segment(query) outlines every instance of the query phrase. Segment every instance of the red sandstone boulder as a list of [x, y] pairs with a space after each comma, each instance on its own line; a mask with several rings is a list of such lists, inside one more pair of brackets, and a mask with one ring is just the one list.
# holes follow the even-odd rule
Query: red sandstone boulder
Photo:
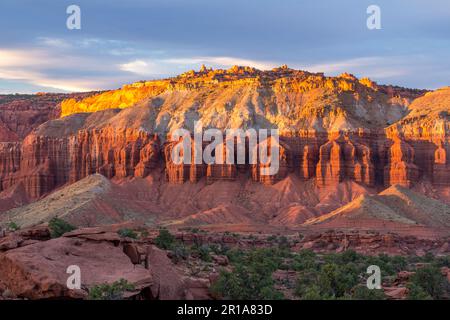
[[397, 300], [401, 300], [406, 299], [406, 298], [408, 294], [408, 289], [405, 287], [384, 287], [383, 289], [386, 296], [390, 299]]
[[146, 265], [150, 270], [154, 281], [151, 286], [152, 294], [154, 298], [162, 300], [178, 300], [185, 299], [185, 284], [179, 273], [175, 268], [172, 262], [168, 257], [166, 251], [161, 250], [154, 246], [150, 246], [147, 251], [147, 258]]
[[[105, 283], [112, 283], [123, 278], [135, 286], [135, 291], [127, 295], [134, 295], [153, 284], [151, 273], [142, 266], [133, 264], [121, 248], [107, 242], [94, 242], [76, 238], [61, 237], [57, 239], [31, 244], [27, 246], [10, 250], [0, 254], [0, 280], [17, 297], [33, 299], [56, 298], [86, 298], [89, 288], [95, 285]], [[67, 280], [70, 275], [65, 272], [70, 265], [79, 265], [81, 272], [81, 282], [82, 286], [80, 290], [72, 290], [67, 288]]]
[[227, 256], [221, 255], [212, 255], [212, 258], [214, 262], [221, 266], [227, 266], [229, 264], [229, 260]]

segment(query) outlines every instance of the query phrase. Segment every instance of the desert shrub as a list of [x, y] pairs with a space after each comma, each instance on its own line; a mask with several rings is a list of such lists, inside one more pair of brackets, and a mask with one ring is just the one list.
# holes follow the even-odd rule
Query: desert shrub
[[226, 255], [231, 263], [236, 263], [242, 260], [245, 255], [245, 253], [242, 249], [236, 248], [232, 248], [226, 252]]
[[278, 247], [283, 250], [289, 250], [290, 248], [290, 243], [287, 237], [284, 236], [280, 236], [278, 239]]
[[195, 250], [198, 254], [201, 260], [205, 261], [206, 262], [211, 262], [212, 260], [210, 253], [210, 249], [209, 246], [204, 244], [205, 245], [201, 245], [195, 248]]
[[409, 283], [407, 287], [408, 289], [408, 294], [407, 299], [410, 300], [431, 300], [433, 299], [422, 287], [418, 285], [413, 283]]
[[247, 300], [266, 300], [283, 299], [283, 294], [275, 290], [271, 276], [272, 272], [258, 273], [252, 264], [245, 266], [239, 263], [232, 272], [221, 271], [218, 280], [211, 286], [211, 290], [215, 295], [226, 299]]
[[358, 282], [358, 273], [354, 267], [350, 264], [346, 265], [328, 264], [324, 264], [321, 269], [318, 276], [318, 283], [322, 294], [333, 298], [337, 298], [342, 297], [352, 289]]
[[400, 271], [405, 270], [408, 264], [408, 262], [406, 258], [399, 256], [395, 256], [391, 257], [385, 254], [381, 254], [377, 256], [372, 256], [366, 257], [366, 262], [367, 266], [370, 265], [375, 265], [379, 266], [381, 270], [383, 275], [388, 275], [392, 276], [396, 275]]
[[319, 265], [317, 261], [316, 262], [317, 257], [315, 253], [311, 250], [305, 249], [297, 253], [294, 257], [293, 263], [292, 264], [292, 268], [297, 271], [302, 271], [310, 269], [318, 269]]
[[320, 293], [320, 288], [316, 285], [313, 284], [307, 287], [306, 287], [302, 293], [302, 299], [305, 300], [321, 300], [323, 299]]
[[351, 296], [351, 291], [359, 282], [361, 273], [359, 269], [354, 263], [342, 264], [330, 263], [328, 262], [319, 266], [318, 271], [315, 266], [303, 270], [299, 276], [297, 282], [295, 293], [298, 296], [302, 299], [308, 299], [317, 298], [320, 296], [321, 299], [340, 299]]
[[111, 284], [101, 284], [93, 287], [89, 290], [89, 294], [88, 299], [93, 300], [119, 300], [123, 299], [123, 294], [127, 291], [134, 291], [134, 285], [129, 283], [124, 279], [119, 279], [121, 280], [115, 282]]
[[230, 249], [227, 245], [223, 244], [214, 244], [210, 245], [210, 248], [213, 253], [217, 255], [226, 255], [227, 253]]
[[171, 250], [176, 242], [176, 238], [166, 229], [162, 227], [159, 231], [159, 235], [155, 238], [155, 245], [159, 248], [165, 250]]
[[450, 292], [448, 286], [448, 282], [446, 278], [442, 275], [439, 268], [434, 266], [425, 266], [425, 267], [418, 269], [415, 274], [411, 277], [410, 282], [410, 294], [412, 298], [419, 296], [427, 295], [435, 299], [441, 299]]
[[359, 285], [354, 288], [350, 298], [352, 299], [361, 300], [382, 300], [386, 299], [386, 297], [383, 290], [381, 289], [368, 289], [367, 286], [361, 285]]
[[260, 299], [264, 300], [273, 299], [283, 299], [283, 294], [274, 288], [274, 282], [272, 278], [273, 272], [278, 269], [282, 262], [282, 258], [279, 249], [255, 249], [245, 252], [238, 249], [232, 249], [228, 251], [228, 256], [234, 267], [233, 272], [221, 271], [218, 281], [215, 282], [210, 290], [217, 296], [227, 299], [244, 299], [255, 300]]
[[8, 225], [8, 229], [12, 231], [16, 231], [20, 229], [20, 227], [14, 222], [10, 222]]
[[320, 288], [317, 284], [317, 271], [313, 270], [308, 270], [301, 273], [297, 280], [295, 291], [295, 294], [299, 297], [306, 300], [314, 300], [323, 299]]
[[437, 267], [450, 267], [450, 255], [448, 255], [444, 256], [436, 257], [434, 262], [432, 263]]
[[55, 217], [50, 220], [48, 224], [50, 231], [50, 233], [52, 238], [57, 238], [61, 236], [65, 233], [72, 231], [76, 229], [74, 226], [59, 218]]
[[146, 230], [142, 230], [140, 233], [140, 238], [147, 238], [149, 236], [149, 232]]
[[185, 260], [189, 257], [190, 253], [188, 249], [182, 244], [176, 244], [172, 246], [172, 254], [171, 258], [174, 263], [177, 263], [181, 261], [181, 260]]
[[118, 232], [117, 232], [120, 236], [125, 238], [126, 237], [134, 239], [136, 239], [138, 238], [138, 234], [133, 230], [127, 228], [123, 228], [123, 229], [118, 230]]

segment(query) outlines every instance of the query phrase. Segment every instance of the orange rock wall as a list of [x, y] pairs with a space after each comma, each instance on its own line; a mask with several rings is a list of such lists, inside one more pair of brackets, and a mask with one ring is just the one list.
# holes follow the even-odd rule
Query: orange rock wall
[[68, 137], [60, 138], [30, 135], [22, 142], [0, 143], [0, 189], [4, 190], [18, 183], [22, 183], [25, 189], [31, 197], [39, 197], [66, 183], [72, 183], [94, 173], [100, 173], [109, 178], [116, 177], [145, 177], [155, 170], [164, 170], [167, 180], [172, 183], [197, 182], [204, 177], [208, 183], [220, 180], [234, 181], [240, 177], [245, 177], [259, 183], [273, 184], [283, 179], [289, 174], [295, 174], [302, 179], [315, 179], [319, 187], [334, 185], [345, 180], [352, 180], [368, 186], [386, 186], [396, 184], [411, 186], [424, 176], [437, 185], [450, 185], [450, 171], [447, 154], [449, 150], [448, 142], [444, 139], [430, 141], [405, 139], [398, 137], [387, 138], [379, 134], [327, 134], [305, 137], [281, 137], [280, 142], [280, 165], [278, 173], [272, 176], [260, 175], [261, 164], [228, 165], [182, 164], [178, 165], [171, 162], [171, 151], [176, 143], [172, 142], [161, 143], [157, 136], [146, 132], [133, 129], [115, 129], [107, 127], [102, 129], [82, 130]]

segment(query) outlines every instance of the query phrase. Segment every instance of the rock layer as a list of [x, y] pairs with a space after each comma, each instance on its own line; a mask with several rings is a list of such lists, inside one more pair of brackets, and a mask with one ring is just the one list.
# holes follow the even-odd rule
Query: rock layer
[[[67, 183], [72, 183], [94, 173], [99, 173], [107, 177], [144, 177], [156, 170], [165, 171], [167, 180], [172, 183], [196, 182], [204, 178], [209, 184], [220, 180], [233, 181], [243, 177], [266, 184], [273, 184], [293, 173], [303, 180], [314, 179], [319, 187], [333, 186], [347, 180], [354, 181], [367, 186], [412, 185], [424, 177], [437, 185], [450, 185], [450, 177], [447, 156], [449, 141], [446, 135], [448, 125], [447, 113], [450, 89], [441, 89], [423, 96], [423, 91], [381, 86], [366, 79], [359, 80], [348, 73], [333, 78], [283, 67], [266, 72], [244, 67], [235, 67], [228, 70], [203, 70], [160, 81], [152, 81], [125, 86], [121, 89], [89, 96], [79, 101], [75, 99], [67, 100], [62, 104], [65, 117], [46, 122], [34, 130], [21, 142], [0, 143], [0, 191], [21, 183], [31, 197], [37, 198]], [[171, 130], [181, 128], [192, 129], [195, 120], [202, 120], [204, 127], [226, 130], [230, 128], [279, 129], [279, 169], [275, 174], [262, 175], [261, 170], [268, 167], [260, 162], [250, 164], [248, 147], [244, 164], [173, 163], [171, 153], [178, 143], [169, 140]], [[431, 110], [427, 115], [420, 112], [424, 107]], [[206, 150], [208, 143], [203, 142], [201, 152]], [[436, 105], [437, 111], [430, 104]]]

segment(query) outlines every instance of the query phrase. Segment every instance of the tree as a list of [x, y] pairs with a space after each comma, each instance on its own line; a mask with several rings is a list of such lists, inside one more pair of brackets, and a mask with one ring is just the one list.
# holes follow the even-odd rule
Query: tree
[[52, 238], [57, 238], [61, 236], [65, 233], [72, 231], [76, 229], [76, 227], [59, 218], [55, 217], [50, 220], [48, 225], [50, 230], [50, 233]]
[[155, 245], [159, 248], [165, 250], [171, 250], [176, 242], [176, 238], [166, 229], [162, 227], [159, 231], [159, 235], [155, 238]]
[[425, 266], [425, 267], [418, 269], [415, 274], [411, 278], [411, 287], [413, 292], [412, 295], [423, 295], [422, 291], [431, 297], [435, 299], [439, 299], [443, 298], [444, 292], [447, 291], [447, 281], [441, 273], [439, 268], [434, 266]]
[[124, 228], [125, 229], [120, 229], [117, 233], [122, 237], [126, 237], [134, 239], [137, 239], [138, 236], [136, 232], [130, 229]]
[[123, 296], [126, 291], [134, 291], [134, 285], [129, 283], [124, 279], [119, 279], [121, 280], [115, 282], [111, 284], [106, 284], [108, 283], [98, 285], [93, 287], [89, 290], [89, 294], [88, 299], [93, 300], [119, 300], [123, 299]]

